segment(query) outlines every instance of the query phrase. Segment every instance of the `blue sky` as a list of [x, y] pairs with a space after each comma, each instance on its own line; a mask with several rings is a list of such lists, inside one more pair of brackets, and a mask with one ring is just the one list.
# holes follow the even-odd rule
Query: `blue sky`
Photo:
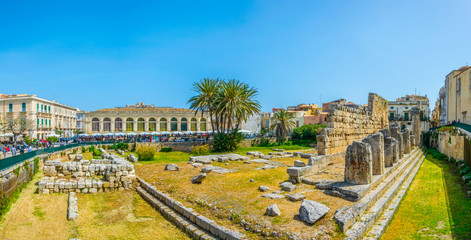
[[5, 1], [0, 2], [0, 73], [1, 93], [29, 93], [87, 110], [133, 104], [139, 101], [160, 106], [187, 107], [186, 102], [192, 96], [191, 83], [206, 77], [235, 78], [248, 83], [259, 90], [259, 99], [264, 110], [302, 103], [316, 103], [345, 98], [355, 103], [367, 103], [367, 92], [375, 92], [390, 100], [412, 93], [427, 94], [433, 104], [447, 73], [471, 62], [471, 1], [284, 1], [237, 1], [34, 1], [29, 2]]

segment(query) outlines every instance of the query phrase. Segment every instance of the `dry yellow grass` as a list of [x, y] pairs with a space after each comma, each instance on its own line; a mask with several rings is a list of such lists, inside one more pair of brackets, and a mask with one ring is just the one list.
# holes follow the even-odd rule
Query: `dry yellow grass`
[[79, 220], [71, 221], [66, 220], [67, 212], [67, 194], [34, 194], [37, 188], [35, 184], [41, 176], [39, 174], [22, 192], [19, 199], [12, 207], [0, 224], [0, 239], [66, 239], [75, 237], [83, 239], [189, 239], [186, 235], [169, 222], [161, 215], [143, 200], [134, 191], [122, 191], [110, 193], [86, 194], [78, 194]]
[[[225, 174], [209, 173], [202, 184], [192, 184], [189, 179], [200, 173], [200, 168], [195, 168], [190, 164], [183, 162], [178, 164], [180, 168], [179, 172], [164, 171], [166, 163], [146, 164], [136, 164], [136, 170], [138, 175], [178, 200], [228, 227], [242, 231], [243, 229], [230, 222], [227, 217], [221, 216], [221, 211], [214, 211], [210, 207], [199, 204], [194, 200], [203, 200], [212, 206], [216, 206], [223, 211], [234, 210], [242, 215], [244, 219], [249, 218], [254, 219], [254, 222], [270, 225], [279, 230], [303, 233], [304, 236], [308, 236], [321, 226], [326, 227], [327, 231], [335, 237], [339, 235], [336, 225], [333, 221], [333, 215], [336, 209], [352, 203], [345, 200], [327, 195], [310, 185], [300, 184], [293, 193], [303, 193], [307, 198], [327, 205], [331, 210], [327, 215], [313, 226], [309, 226], [298, 220], [297, 216], [301, 202], [291, 202], [285, 199], [271, 199], [260, 197], [266, 193], [259, 192], [258, 187], [262, 185], [268, 186], [271, 192], [280, 190], [279, 184], [289, 179], [285, 167], [279, 167], [275, 169], [263, 170], [254, 170], [264, 165], [255, 163], [249, 164], [236, 161], [228, 164], [214, 162], [213, 165], [236, 170], [238, 172]], [[264, 215], [266, 208], [273, 203], [277, 204], [282, 212], [281, 216], [273, 218]], [[296, 158], [274, 159], [287, 164], [292, 164]], [[251, 238], [258, 238], [258, 236], [251, 236]], [[254, 178], [254, 182], [249, 181]]]

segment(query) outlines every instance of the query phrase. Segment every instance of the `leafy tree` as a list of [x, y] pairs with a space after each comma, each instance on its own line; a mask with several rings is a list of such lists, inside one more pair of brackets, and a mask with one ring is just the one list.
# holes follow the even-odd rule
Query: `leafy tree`
[[282, 109], [275, 112], [274, 113], [272, 118], [274, 123], [269, 127], [273, 130], [275, 130], [275, 135], [277, 138], [278, 144], [281, 145], [285, 138], [289, 133], [290, 130], [294, 128], [295, 124], [294, 120], [294, 116], [290, 113], [283, 109]]
[[307, 124], [309, 125], [304, 125], [297, 128], [293, 129], [292, 135], [292, 139], [301, 140], [305, 140], [316, 141], [316, 135], [320, 133], [322, 129], [326, 127], [326, 125], [316, 124]]
[[46, 140], [49, 142], [55, 143], [58, 142], [59, 139], [58, 138], [54, 136], [49, 136], [51, 137], [47, 137]]
[[54, 132], [58, 135], [60, 136], [58, 137], [62, 137], [62, 135], [64, 132], [65, 131], [57, 130]]
[[22, 135], [29, 131], [33, 131], [34, 125], [32, 121], [28, 119], [24, 118], [10, 118], [6, 120], [4, 118], [1, 125], [4, 131], [5, 130], [10, 131], [13, 135], [13, 139], [16, 140], [18, 136]]

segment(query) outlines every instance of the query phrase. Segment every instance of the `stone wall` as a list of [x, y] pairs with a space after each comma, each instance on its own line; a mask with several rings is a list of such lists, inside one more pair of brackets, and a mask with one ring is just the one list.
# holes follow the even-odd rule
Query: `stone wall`
[[[0, 200], [10, 197], [14, 193], [17, 188], [31, 180], [34, 174], [34, 169], [35, 165], [34, 158], [32, 158], [2, 171], [0, 173]], [[39, 164], [39, 160], [38, 162], [35, 164]]]
[[134, 167], [131, 163], [124, 159], [116, 156], [107, 154], [110, 159], [97, 159], [87, 160], [79, 159], [72, 161], [61, 162], [60, 160], [46, 161], [43, 169], [45, 177], [38, 183], [38, 192], [44, 194], [57, 192], [67, 193], [72, 192], [93, 193], [105, 191], [125, 190], [132, 189], [136, 183], [136, 179]]
[[352, 141], [359, 141], [369, 135], [376, 133], [380, 130], [389, 126], [388, 115], [387, 102], [385, 99], [374, 93], [370, 93], [368, 99], [368, 106], [353, 106], [332, 105], [327, 116], [327, 125], [317, 137], [318, 142], [317, 147], [319, 155], [324, 155], [343, 152], [348, 148], [346, 147], [354, 142]]
[[431, 140], [431, 146], [437, 148], [439, 152], [440, 152], [450, 157], [463, 160], [464, 158], [464, 141], [466, 141], [464, 136], [462, 135], [457, 134], [453, 134], [449, 132], [438, 132], [437, 130], [438, 134], [438, 138], [433, 139], [432, 137]]

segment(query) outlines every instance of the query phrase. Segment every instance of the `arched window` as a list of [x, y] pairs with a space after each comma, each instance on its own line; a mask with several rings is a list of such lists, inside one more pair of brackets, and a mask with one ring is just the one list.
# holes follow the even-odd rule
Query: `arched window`
[[187, 131], [188, 129], [187, 124], [187, 120], [186, 118], [182, 118], [181, 121], [181, 131]]
[[115, 121], [115, 131], [122, 131], [123, 127], [122, 129], [122, 119], [120, 118], [116, 118]]
[[200, 130], [203, 131], [207, 131], [206, 124], [206, 119], [204, 118], [203, 117], [200, 121]]
[[161, 118], [160, 121], [160, 131], [167, 131], [167, 119], [165, 118]]
[[139, 118], [137, 124], [138, 131], [144, 131], [145, 127], [145, 120], [143, 118]]
[[111, 131], [111, 122], [110, 118], [105, 118], [103, 121], [103, 131]]
[[197, 120], [196, 118], [192, 118], [191, 121], [190, 130], [193, 131], [197, 131]]
[[92, 131], [96, 131], [96, 132], [100, 131], [100, 126], [99, 119], [97, 118], [93, 118], [92, 121]]
[[171, 131], [177, 131], [177, 119], [175, 118], [171, 118]]
[[126, 131], [134, 131], [133, 126], [134, 126], [134, 122], [132, 118], [127, 118], [126, 121]]
[[150, 118], [149, 121], [149, 131], [156, 131], [156, 119], [154, 118]]

